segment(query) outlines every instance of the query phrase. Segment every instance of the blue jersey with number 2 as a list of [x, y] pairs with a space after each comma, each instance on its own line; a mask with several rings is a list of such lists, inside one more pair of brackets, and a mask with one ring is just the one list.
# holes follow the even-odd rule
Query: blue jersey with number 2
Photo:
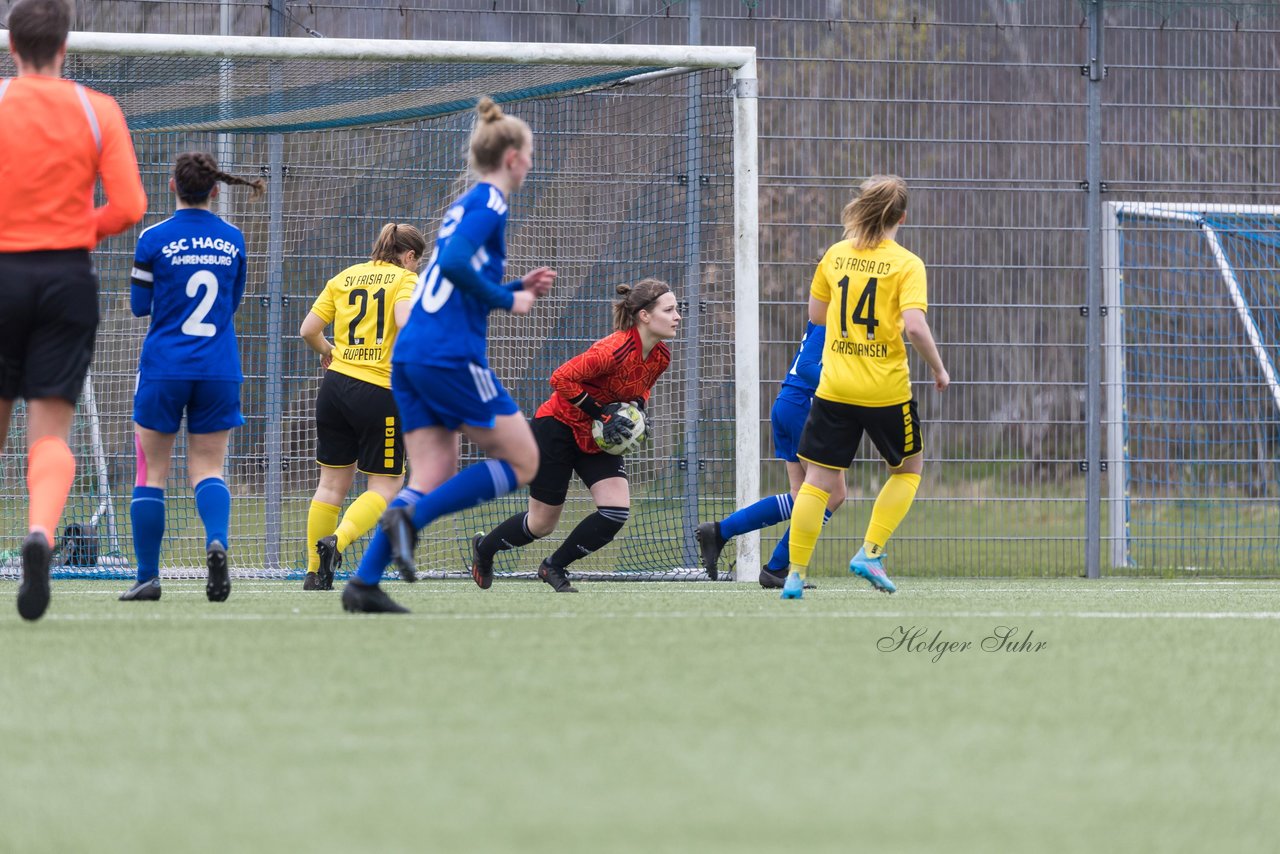
[[145, 230], [139, 237], [131, 277], [131, 307], [135, 316], [151, 316], [152, 320], [142, 347], [138, 374], [144, 379], [243, 381], [233, 318], [243, 298], [246, 280], [245, 242], [241, 231], [208, 210], [183, 207], [170, 218]]

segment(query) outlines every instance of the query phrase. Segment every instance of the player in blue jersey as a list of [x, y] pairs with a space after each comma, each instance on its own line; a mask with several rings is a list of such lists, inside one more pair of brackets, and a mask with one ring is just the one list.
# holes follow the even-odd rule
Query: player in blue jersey
[[[809, 322], [771, 411], [771, 425], [776, 457], [785, 461], [791, 492], [766, 497], [717, 522], [700, 523], [695, 532], [706, 572], [714, 580], [718, 575], [718, 558], [727, 541], [733, 537], [790, 519], [796, 494], [804, 480], [804, 465], [797, 454], [799, 438], [806, 420], [821, 373], [821, 356], [825, 340], [825, 327]], [[782, 588], [786, 578], [789, 564], [789, 529], [777, 544], [770, 559], [760, 573], [759, 584], [766, 589]], [[826, 512], [826, 520], [845, 501], [846, 493], [842, 483], [832, 494]]]
[[188, 470], [194, 487], [197, 510], [206, 530], [207, 596], [210, 601], [225, 601], [231, 592], [227, 560], [230, 494], [222, 474], [230, 430], [243, 424], [239, 391], [243, 378], [233, 320], [245, 290], [247, 262], [242, 232], [210, 211], [210, 202], [219, 194], [218, 182], [252, 187], [256, 199], [266, 186], [262, 179], [247, 180], [220, 171], [213, 156], [200, 152], [180, 154], [168, 186], [177, 199], [173, 216], [143, 231], [138, 240], [131, 277], [131, 309], [135, 316], [152, 318], [142, 347], [134, 403], [137, 479], [130, 507], [137, 566], [137, 582], [119, 598], [125, 602], [160, 599], [159, 556], [165, 525], [165, 488], [175, 439], [185, 411], [188, 437]]
[[[410, 314], [393, 347], [391, 384], [403, 427], [411, 480], [384, 513], [358, 569], [342, 591], [343, 608], [353, 612], [407, 612], [381, 589], [379, 582], [388, 563], [393, 561], [405, 581], [416, 581], [413, 555], [418, 531], [436, 519], [504, 495], [531, 481], [538, 469], [539, 451], [529, 424], [487, 363], [487, 320], [494, 308], [527, 315], [535, 299], [551, 288], [556, 272], [544, 266], [503, 285], [506, 255], [505, 238], [509, 196], [521, 186], [532, 165], [532, 134], [526, 122], [505, 114], [489, 97], [480, 98], [477, 115], [469, 146], [469, 168], [477, 183], [446, 211], [432, 253], [415, 289]], [[457, 473], [460, 433], [490, 457]]]

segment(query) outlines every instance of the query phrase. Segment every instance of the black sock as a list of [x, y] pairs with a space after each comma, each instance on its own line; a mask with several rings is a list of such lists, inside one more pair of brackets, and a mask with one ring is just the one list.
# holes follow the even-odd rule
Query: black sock
[[605, 506], [586, 517], [576, 526], [560, 547], [547, 561], [550, 565], [563, 569], [573, 562], [603, 547], [611, 542], [624, 525], [629, 517], [629, 508]]
[[478, 551], [483, 557], [491, 558], [499, 551], [504, 551], [524, 546], [539, 538], [530, 533], [527, 524], [528, 512], [513, 515], [496, 527], [485, 536], [479, 545]]

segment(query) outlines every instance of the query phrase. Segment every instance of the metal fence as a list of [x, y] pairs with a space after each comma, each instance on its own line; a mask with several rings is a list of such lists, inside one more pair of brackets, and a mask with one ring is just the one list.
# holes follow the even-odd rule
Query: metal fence
[[[878, 171], [902, 174], [913, 188], [909, 219], [898, 240], [926, 260], [930, 277], [931, 321], [955, 384], [942, 396], [915, 374], [929, 460], [919, 498], [891, 545], [895, 570], [905, 574], [1068, 576], [1100, 572], [1274, 574], [1280, 558], [1280, 526], [1274, 474], [1251, 489], [1248, 507], [1217, 505], [1213, 489], [1174, 500], [1178, 509], [1161, 528], [1164, 548], [1142, 566], [1113, 566], [1116, 538], [1128, 537], [1107, 508], [1128, 498], [1106, 474], [1123, 461], [1105, 457], [1108, 417], [1104, 349], [1128, 345], [1104, 337], [1104, 325], [1122, 306], [1103, 304], [1104, 201], [1280, 205], [1280, 10], [1274, 2], [1059, 0], [452, 0], [339, 0], [335, 2], [216, 0], [80, 2], [77, 8], [77, 29], [267, 35], [274, 25], [290, 36], [648, 43], [752, 44], [759, 51], [761, 336], [762, 365], [762, 422], [803, 327], [805, 298], [814, 263], [839, 235], [839, 211], [860, 179]], [[850, 500], [819, 543], [814, 566], [838, 569], [859, 540], [884, 471], [867, 445], [849, 474]], [[1208, 535], [1197, 523], [1201, 509], [1209, 515], [1247, 511], [1258, 522], [1248, 536], [1262, 559], [1241, 562], [1227, 549], [1187, 562], [1179, 557], [1178, 542]], [[1266, 258], [1252, 266], [1264, 285], [1254, 311], [1276, 310], [1277, 263]], [[1276, 468], [1279, 442], [1259, 441], [1246, 462], [1265, 472]], [[769, 461], [762, 472], [766, 491], [786, 488], [781, 464]], [[1262, 342], [1274, 362], [1280, 341]], [[1157, 267], [1185, 263], [1173, 257], [1150, 262]], [[1181, 464], [1200, 465], [1193, 446]]]

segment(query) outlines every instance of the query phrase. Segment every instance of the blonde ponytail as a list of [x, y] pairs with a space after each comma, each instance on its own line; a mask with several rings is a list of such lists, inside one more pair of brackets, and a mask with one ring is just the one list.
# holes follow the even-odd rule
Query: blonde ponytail
[[886, 232], [902, 221], [907, 209], [908, 194], [906, 182], [897, 175], [875, 175], [863, 182], [858, 193], [842, 210], [842, 220], [845, 238], [851, 240], [855, 249], [863, 250], [875, 248], [883, 239]]

